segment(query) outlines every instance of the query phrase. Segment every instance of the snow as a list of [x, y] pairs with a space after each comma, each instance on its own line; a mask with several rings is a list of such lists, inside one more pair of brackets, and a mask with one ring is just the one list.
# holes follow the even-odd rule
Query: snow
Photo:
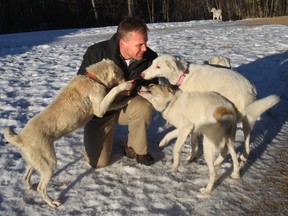
[[[279, 152], [287, 146], [288, 130], [288, 100], [288, 27], [284, 25], [266, 25], [249, 27], [240, 21], [223, 22], [208, 20], [171, 23], [149, 24], [150, 31], [148, 45], [159, 54], [166, 53], [182, 57], [193, 63], [204, 64], [211, 56], [222, 55], [230, 58], [233, 69], [239, 72], [256, 85], [259, 98], [272, 94], [281, 95], [281, 102], [260, 117], [251, 134], [251, 153], [246, 164], [241, 165], [241, 180], [234, 180], [230, 177], [232, 166], [230, 155], [218, 169], [218, 178], [212, 194], [208, 196], [201, 195], [198, 191], [208, 183], [208, 168], [200, 151], [199, 158], [194, 162], [186, 164], [184, 160], [190, 148], [185, 144], [182, 154], [182, 162], [177, 173], [171, 171], [173, 143], [163, 149], [158, 148], [158, 144], [162, 137], [170, 130], [161, 116], [154, 111], [152, 124], [148, 131], [150, 152], [158, 160], [155, 164], [147, 167], [123, 156], [123, 148], [127, 133], [126, 126], [117, 126], [114, 141], [112, 164], [108, 167], [96, 170], [89, 167], [82, 155], [83, 145], [83, 128], [55, 142], [57, 161], [57, 169], [48, 187], [48, 194], [64, 203], [59, 208], [53, 209], [44, 202], [36, 191], [28, 192], [23, 184], [22, 179], [26, 165], [16, 147], [10, 144], [6, 144], [2, 134], [5, 127], [13, 126], [18, 133], [30, 118], [39, 112], [51, 102], [61, 87], [65, 86], [76, 74], [82, 60], [83, 55], [89, 45], [110, 38], [116, 30], [116, 26], [99, 28], [62, 30], [0, 35], [0, 70], [2, 75], [0, 79], [0, 130], [1, 136], [0, 149], [0, 209], [1, 215], [149, 215], [243, 215], [252, 211], [266, 200], [285, 204], [287, 208], [270, 209], [270, 213], [277, 212], [277, 215], [288, 215], [287, 195], [281, 196], [277, 190], [265, 183], [265, 177], [283, 163], [275, 163], [279, 158]], [[236, 149], [239, 156], [243, 150], [243, 135], [240, 126], [236, 138]], [[31, 181], [36, 185], [39, 180], [39, 175], [34, 174]]]

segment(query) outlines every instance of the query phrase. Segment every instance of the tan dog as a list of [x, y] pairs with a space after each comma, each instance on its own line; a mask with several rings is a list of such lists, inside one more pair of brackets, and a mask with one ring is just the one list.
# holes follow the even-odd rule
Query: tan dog
[[159, 145], [161, 147], [165, 146], [172, 138], [177, 138], [173, 151], [173, 171], [176, 171], [180, 162], [180, 155], [181, 149], [187, 138], [190, 133], [192, 138], [191, 147], [191, 153], [187, 160], [190, 160], [194, 158], [193, 152], [196, 148], [197, 136], [199, 134], [203, 134], [204, 138], [203, 146], [204, 156], [209, 168], [209, 173], [210, 175], [209, 182], [205, 188], [201, 188], [200, 193], [207, 194], [211, 193], [216, 177], [216, 173], [214, 165], [215, 155], [219, 150], [227, 146], [232, 157], [234, 168], [233, 172], [231, 176], [236, 179], [240, 179], [239, 169], [240, 169], [236, 153], [234, 148], [235, 136], [237, 124], [237, 120], [236, 113], [232, 104], [226, 99], [220, 95], [214, 92], [183, 92], [179, 90], [175, 92], [166, 86], [156, 85], [151, 85], [147, 88], [142, 86], [138, 93], [141, 96], [147, 99], [157, 111], [161, 112], [164, 119], [177, 128], [166, 135], [161, 141]]
[[[5, 139], [9, 142], [17, 145], [21, 150], [22, 155], [27, 163], [27, 168], [24, 177], [24, 183], [30, 191], [32, 187], [30, 180], [31, 174], [35, 168], [40, 174], [40, 181], [38, 185], [37, 190], [45, 201], [52, 207], [58, 207], [61, 203], [50, 198], [47, 192], [47, 186], [56, 168], [56, 157], [53, 142], [62, 137], [85, 125], [94, 115], [102, 117], [108, 109], [116, 96], [121, 92], [130, 89], [134, 85], [130, 82], [124, 82], [123, 74], [120, 68], [111, 60], [104, 60], [98, 63], [87, 67], [87, 72], [86, 76], [82, 75], [78, 75], [70, 81], [66, 87], [64, 87], [56, 99], [45, 109], [28, 121], [28, 122], [18, 136], [12, 129], [7, 128], [4, 133]], [[124, 106], [125, 104], [117, 104], [109, 109], [116, 109]]]
[[[202, 92], [213, 91], [220, 94], [232, 102], [236, 108], [238, 122], [242, 122], [245, 142], [245, 147], [241, 156], [241, 161], [246, 161], [250, 151], [250, 133], [256, 121], [261, 114], [279, 102], [279, 97], [275, 95], [271, 95], [256, 101], [256, 91], [255, 86], [239, 73], [235, 71], [224, 68], [220, 68], [207, 65], [189, 64], [185, 60], [176, 58], [170, 55], [166, 54], [157, 57], [153, 62], [151, 66], [141, 73], [141, 76], [145, 79], [151, 79], [157, 77], [164, 77], [173, 85], [178, 85], [182, 91], [193, 92], [199, 91]], [[222, 159], [219, 157], [220, 162], [226, 156], [224, 151]]]
[[223, 21], [222, 20], [222, 10], [220, 9], [212, 8], [211, 11], [213, 14], [213, 21], [215, 19]]

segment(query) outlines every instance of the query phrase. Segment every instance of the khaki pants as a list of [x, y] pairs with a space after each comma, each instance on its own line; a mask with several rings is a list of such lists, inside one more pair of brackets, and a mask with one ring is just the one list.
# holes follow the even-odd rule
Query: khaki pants
[[122, 125], [128, 125], [128, 141], [127, 145], [133, 148], [138, 155], [143, 155], [148, 153], [147, 136], [147, 130], [151, 122], [152, 116], [152, 111], [153, 107], [148, 101], [140, 96], [137, 96], [130, 100], [129, 104], [118, 112], [109, 116], [101, 118], [94, 117], [91, 121], [86, 124], [84, 128], [84, 144], [87, 158], [90, 165], [97, 167], [103, 167], [108, 165], [111, 157], [115, 123]]

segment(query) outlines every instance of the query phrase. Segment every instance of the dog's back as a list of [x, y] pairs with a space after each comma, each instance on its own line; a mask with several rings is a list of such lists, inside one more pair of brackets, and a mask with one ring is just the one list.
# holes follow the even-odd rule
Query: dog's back
[[225, 98], [219, 94], [212, 92], [184, 92], [180, 91], [175, 94], [176, 99], [168, 110], [167, 112], [163, 111], [163, 117], [176, 127], [179, 128], [183, 127], [182, 125], [188, 122], [195, 125], [196, 130], [201, 130], [206, 131], [205, 127], [206, 128], [216, 127], [218, 130], [220, 126], [224, 130], [228, 127], [236, 122], [237, 122], [236, 112], [233, 105]]
[[218, 93], [225, 97], [229, 100], [232, 101], [239, 111], [238, 116], [239, 121], [242, 117], [240, 113], [245, 113], [245, 107], [254, 101], [257, 93], [254, 85], [253, 85], [246, 79], [241, 75], [231, 70], [223, 68], [217, 68], [212, 66], [206, 65], [201, 65], [191, 64], [189, 68], [189, 72], [181, 86], [180, 85], [181, 90], [190, 92], [201, 91], [199, 92], [213, 91]]

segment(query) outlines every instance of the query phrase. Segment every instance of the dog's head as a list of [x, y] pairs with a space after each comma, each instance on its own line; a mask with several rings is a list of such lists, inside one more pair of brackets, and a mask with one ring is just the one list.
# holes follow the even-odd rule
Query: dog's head
[[178, 76], [176, 72], [180, 72], [182, 73], [186, 68], [188, 63], [180, 58], [177, 58], [171, 55], [167, 54], [164, 54], [159, 56], [152, 62], [151, 66], [141, 73], [142, 78], [148, 80], [152, 79], [156, 77], [163, 77], [169, 80], [169, 78], [174, 75]]
[[230, 60], [228, 57], [222, 56], [216, 56], [209, 58], [208, 63], [208, 64], [213, 66], [226, 68], [231, 69], [231, 65]]
[[169, 85], [158, 85], [152, 84], [148, 86], [149, 87], [143, 86], [139, 87], [138, 92], [138, 94], [149, 101], [157, 111], [162, 112], [170, 101], [171, 101], [175, 92], [175, 90]]
[[86, 70], [90, 73], [94, 75], [108, 88], [110, 88], [120, 83], [125, 81], [124, 77], [123, 72], [120, 67], [115, 64], [114, 61], [113, 61], [109, 59], [103, 59], [103, 60], [86, 68]]
[[216, 8], [213, 7], [211, 10], [212, 14], [215, 10], [216, 12]]

